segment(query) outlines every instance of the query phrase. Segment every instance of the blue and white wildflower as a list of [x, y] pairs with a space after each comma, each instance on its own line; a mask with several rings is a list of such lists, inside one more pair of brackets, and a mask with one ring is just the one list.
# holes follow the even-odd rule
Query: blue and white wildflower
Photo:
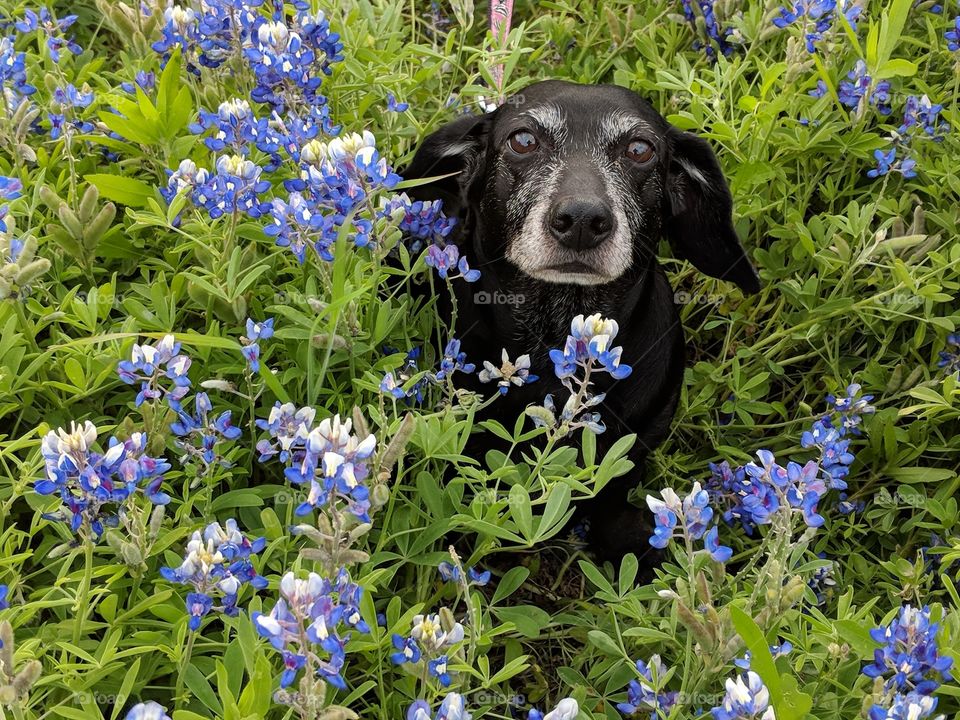
[[243, 585], [248, 584], [258, 590], [267, 587], [267, 580], [257, 574], [250, 559], [252, 555], [260, 552], [266, 545], [265, 537], [251, 541], [241, 533], [235, 520], [229, 519], [223, 527], [218, 523], [211, 523], [202, 531], [195, 531], [187, 545], [183, 561], [178, 568], [163, 567], [160, 571], [161, 576], [171, 582], [193, 586], [193, 592], [187, 595], [186, 606], [190, 618], [189, 627], [192, 632], [198, 630], [203, 618], [213, 610], [231, 616], [238, 615], [237, 597]]
[[125, 716], [125, 720], [171, 720], [165, 708], [159, 704], [153, 701], [147, 701], [149, 702], [136, 704]]
[[47, 519], [68, 522], [72, 530], [85, 538], [96, 540], [103, 534], [105, 525], [115, 526], [118, 522], [118, 513], [140, 493], [155, 505], [166, 505], [171, 498], [160, 490], [164, 474], [171, 466], [164, 461], [146, 455], [147, 437], [142, 433], [135, 433], [123, 443], [113, 436], [109, 439], [106, 451], [102, 453], [95, 451], [98, 430], [89, 420], [80, 425], [73, 423], [69, 432], [61, 428], [47, 432], [41, 443], [41, 453], [45, 462], [45, 478], [35, 481], [34, 490], [41, 495], [59, 495], [63, 507], [55, 513], [43, 515]]
[[522, 355], [511, 361], [505, 347], [501, 356], [501, 366], [498, 368], [488, 361], [483, 362], [484, 367], [478, 374], [478, 378], [482, 383], [497, 382], [498, 392], [505, 396], [511, 387], [519, 387], [536, 381], [538, 377], [530, 372], [530, 356], [526, 354]]
[[727, 679], [725, 683], [726, 694], [721, 704], [710, 711], [713, 716], [714, 720], [775, 720], [774, 708], [770, 704], [769, 692], [757, 673], [748, 671], [734, 679]]
[[171, 432], [178, 438], [176, 444], [184, 453], [179, 460], [184, 464], [198, 459], [206, 469], [216, 464], [225, 467], [229, 467], [230, 463], [226, 461], [222, 443], [231, 442], [242, 436], [242, 430], [232, 423], [232, 411], [226, 410], [214, 416], [212, 404], [206, 392], [198, 392], [195, 398], [195, 413], [191, 415], [181, 408], [177, 411], [179, 419], [170, 425]]
[[180, 402], [189, 390], [191, 382], [188, 374], [191, 364], [189, 356], [180, 353], [181, 345], [173, 335], [166, 335], [154, 346], [147, 344], [133, 346], [130, 359], [118, 362], [117, 373], [123, 382], [133, 385], [139, 382], [141, 386], [135, 401], [138, 407], [146, 400], [165, 399], [173, 410], [180, 410]]
[[427, 675], [436, 679], [442, 688], [449, 686], [452, 680], [449, 669], [449, 653], [463, 641], [465, 634], [463, 626], [458, 622], [451, 621], [445, 625], [441, 614], [423, 614], [414, 616], [410, 636], [406, 638], [395, 633], [392, 637], [393, 646], [397, 651], [390, 657], [396, 665], [410, 664], [416, 666], [425, 663]]
[[363, 591], [361, 587], [352, 582], [348, 573], [341, 568], [333, 582], [315, 573], [310, 573], [307, 579], [299, 579], [291, 572], [285, 573], [280, 584], [280, 597], [269, 614], [253, 613], [252, 621], [257, 631], [282, 655], [285, 668], [280, 681], [281, 688], [286, 688], [293, 684], [302, 670], [338, 688], [345, 688], [346, 684], [341, 674], [345, 663], [345, 648], [350, 636], [343, 631], [350, 629], [366, 634], [371, 630], [362, 617], [359, 608]]
[[916, 608], [905, 604], [897, 617], [889, 625], [876, 628], [870, 631], [871, 638], [884, 646], [875, 650], [873, 662], [863, 667], [863, 673], [872, 678], [882, 677], [886, 679], [885, 688], [901, 693], [915, 693], [921, 695], [930, 695], [944, 682], [950, 682], [953, 659], [940, 653], [937, 636], [940, 628], [939, 623], [932, 622], [930, 607]]

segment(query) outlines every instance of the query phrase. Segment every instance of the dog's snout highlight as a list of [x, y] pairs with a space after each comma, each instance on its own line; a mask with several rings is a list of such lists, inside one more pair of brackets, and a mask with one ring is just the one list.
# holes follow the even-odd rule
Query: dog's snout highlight
[[562, 245], [571, 249], [581, 251], [596, 247], [609, 237], [613, 229], [614, 223], [613, 213], [608, 203], [598, 197], [563, 197], [556, 200], [551, 207], [548, 221], [551, 234]]

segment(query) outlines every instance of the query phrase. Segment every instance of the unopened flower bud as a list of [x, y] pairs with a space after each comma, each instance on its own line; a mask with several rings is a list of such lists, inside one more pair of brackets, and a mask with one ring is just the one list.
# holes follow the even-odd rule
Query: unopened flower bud
[[439, 617], [441, 626], [445, 632], [451, 632], [456, 625], [456, 620], [451, 610], [444, 606], [439, 611]]

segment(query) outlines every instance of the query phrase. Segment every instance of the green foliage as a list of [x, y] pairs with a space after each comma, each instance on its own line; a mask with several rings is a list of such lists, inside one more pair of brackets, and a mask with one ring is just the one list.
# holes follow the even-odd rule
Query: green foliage
[[[469, 617], [468, 649], [450, 668], [476, 719], [509, 717], [508, 698], [542, 706], [568, 694], [580, 702], [580, 718], [618, 718], [635, 659], [659, 653], [673, 670], [663, 684], [692, 698], [669, 718], [706, 717], [748, 648], [780, 718], [861, 718], [876, 688], [860, 671], [876, 646], [868, 632], [906, 601], [942, 615], [941, 652], [960, 659], [958, 492], [960, 490], [960, 397], [956, 374], [942, 373], [935, 363], [960, 322], [960, 142], [956, 131], [914, 147], [919, 177], [868, 178], [875, 151], [889, 146], [905, 96], [927, 94], [958, 128], [958, 54], [943, 39], [946, 17], [904, 0], [869, 4], [856, 28], [840, 28], [816, 55], [806, 56], [797, 26], [777, 31], [764, 4], [716, 3], [740, 40], [734, 53], [711, 60], [693, 47], [679, 3], [628, 0], [518, 2], [515, 27], [503, 47], [489, 48], [480, 11], [472, 2], [439, 3], [452, 22], [440, 28], [427, 3], [318, 2], [342, 37], [345, 58], [322, 85], [334, 121], [348, 133], [370, 129], [393, 167], [403, 167], [418, 141], [455, 114], [495, 95], [491, 67], [504, 63], [505, 94], [517, 92], [535, 78], [614, 83], [637, 90], [677, 126], [708, 138], [717, 150], [734, 196], [737, 229], [763, 278], [763, 290], [754, 298], [698, 274], [689, 264], [661, 255], [680, 303], [689, 352], [681, 400], [669, 439], [652, 456], [636, 501], [708, 476], [707, 463], [749, 461], [758, 448], [800, 457], [799, 435], [823, 410], [823, 396], [856, 380], [877, 397], [849, 479], [853, 515], [822, 507], [827, 523], [818, 533], [746, 536], [736, 528], [723, 528], [723, 541], [735, 548], [730, 571], [681, 549], [654, 571], [648, 554], [600, 566], [564, 531], [577, 507], [614, 479], [634, 472], [626, 456], [634, 437], [621, 438], [601, 457], [591, 435], [548, 443], [525, 415], [513, 424], [475, 421], [476, 402], [451, 393], [412, 408], [378, 391], [384, 372], [400, 370], [407, 349], [422, 347], [419, 369], [435, 368], [447, 338], [431, 298], [411, 291], [426, 269], [422, 257], [398, 246], [399, 263], [338, 239], [333, 263], [312, 258], [302, 265], [263, 232], [264, 222], [192, 212], [182, 194], [166, 204], [167, 170], [209, 155], [188, 127], [199, 110], [250, 91], [230, 67], [199, 83], [176, 52], [163, 70], [149, 43], [159, 38], [160, 12], [141, 17], [136, 4], [82, 5], [74, 30], [85, 52], [55, 64], [44, 47], [30, 46], [27, 71], [44, 114], [22, 108], [2, 122], [0, 174], [20, 177], [24, 196], [12, 202], [0, 271], [0, 583], [10, 586], [11, 609], [2, 612], [17, 637], [13, 666], [0, 666], [0, 718], [116, 719], [140, 699], [158, 699], [180, 720], [292, 717], [272, 701], [280, 664], [251, 625], [251, 611], [269, 611], [284, 572], [315, 569], [302, 537], [291, 537], [292, 512], [301, 500], [276, 467], [258, 464], [254, 420], [266, 417], [275, 400], [365, 419], [379, 446], [394, 451], [377, 480], [386, 493], [368, 532], [357, 539], [369, 559], [351, 570], [366, 592], [361, 612], [373, 631], [349, 642], [345, 689], [327, 698], [365, 718], [399, 719], [424, 686], [390, 662], [392, 634], [408, 635], [413, 616], [445, 605]], [[149, 430], [151, 450], [175, 463], [164, 485], [174, 500], [154, 526], [146, 512], [132, 538], [115, 529], [86, 559], [67, 526], [44, 519], [56, 504], [32, 491], [43, 472], [40, 439], [48, 430], [91, 419], [105, 435]], [[210, 393], [245, 433], [228, 451], [230, 466], [204, 478], [177, 463], [179, 451], [163, 404], [134, 407], [135, 390], [120, 381], [116, 362], [129, 357], [134, 342], [155, 342], [169, 332], [185, 345], [196, 387], [203, 380], [221, 381]], [[192, 636], [185, 615], [182, 588], [160, 579], [159, 567], [176, 565], [189, 535], [207, 522], [235, 517], [249, 535], [267, 538], [256, 561], [271, 589], [242, 595], [240, 616], [213, 618]], [[97, 93], [88, 117], [95, 130], [55, 140], [28, 131], [44, 117], [54, 87], [68, 81]], [[893, 116], [841, 105], [837, 89], [858, 58], [875, 78], [892, 81]], [[263, 371], [254, 384], [240, 352], [244, 318], [276, 318], [277, 335], [261, 346]], [[450, 558], [450, 542], [466, 565], [493, 569], [494, 579], [484, 588], [443, 584], [435, 567]], [[500, 438], [509, 449], [471, 458], [466, 450], [471, 433]], [[138, 69], [158, 72], [156, 94], [121, 92]], [[938, 712], [960, 713], [956, 685], [940, 687]], [[398, 245], [399, 237], [389, 220], [376, 221], [384, 250]], [[411, 104], [405, 113], [386, 112], [387, 93]], [[808, 583], [829, 569], [832, 582], [819, 596]], [[790, 655], [773, 658], [768, 646], [790, 640]], [[24, 250], [9, 263], [11, 237], [25, 238]], [[8, 704], [7, 686], [31, 679]]]

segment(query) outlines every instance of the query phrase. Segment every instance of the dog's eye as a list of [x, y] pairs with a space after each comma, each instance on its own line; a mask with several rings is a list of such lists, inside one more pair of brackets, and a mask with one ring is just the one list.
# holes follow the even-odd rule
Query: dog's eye
[[526, 154], [536, 150], [538, 146], [538, 142], [536, 138], [531, 132], [524, 130], [520, 130], [512, 134], [509, 138], [508, 143], [511, 150], [518, 154]]
[[634, 140], [629, 143], [625, 152], [626, 156], [631, 160], [638, 163], [647, 163], [654, 155], [654, 149], [651, 144], [643, 140]]

